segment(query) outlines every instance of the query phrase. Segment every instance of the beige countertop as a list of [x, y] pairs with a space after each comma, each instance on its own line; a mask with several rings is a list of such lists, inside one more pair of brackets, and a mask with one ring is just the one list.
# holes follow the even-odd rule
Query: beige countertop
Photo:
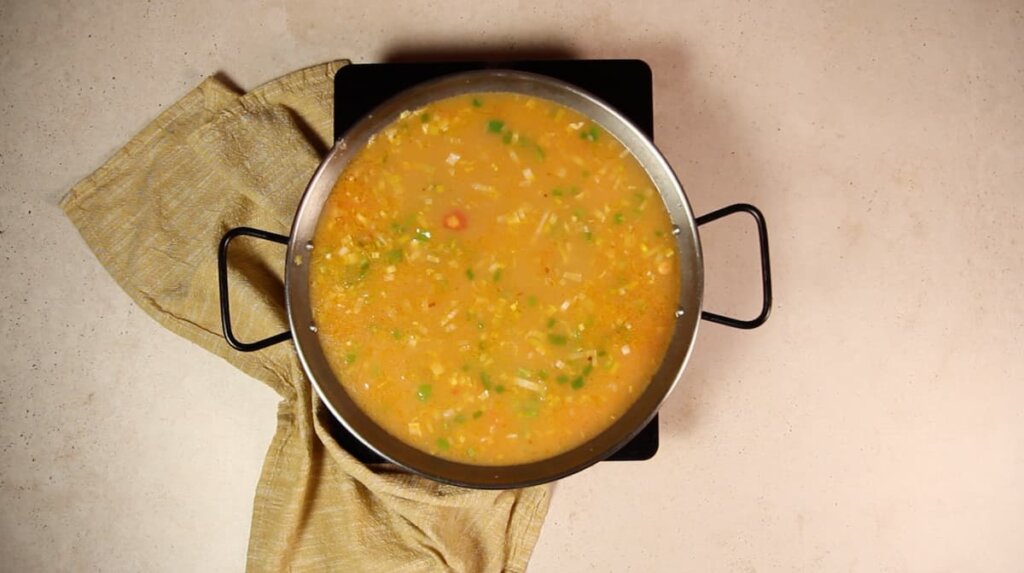
[[[221, 71], [246, 88], [302, 66], [338, 57], [368, 62], [421, 53], [557, 54], [645, 59], [655, 72], [656, 140], [678, 172], [698, 214], [740, 200], [761, 206], [770, 225], [776, 296], [775, 314], [764, 328], [746, 333], [704, 323], [686, 377], [663, 409], [661, 451], [650, 462], [603, 464], [558, 484], [531, 571], [1019, 571], [1024, 557], [1024, 267], [1024, 15], [1021, 2], [782, 2], [663, 2], [429, 3], [264, 2], [243, 6], [224, 0], [102, 3], [16, 0], [0, 4], [0, 561], [11, 571], [239, 571], [244, 563], [252, 494], [275, 421], [275, 395], [219, 360], [163, 330], [137, 309], [105, 274], [56, 205], [67, 189], [203, 77]], [[755, 236], [742, 218], [705, 231], [707, 308], [745, 314], [757, 307]]]

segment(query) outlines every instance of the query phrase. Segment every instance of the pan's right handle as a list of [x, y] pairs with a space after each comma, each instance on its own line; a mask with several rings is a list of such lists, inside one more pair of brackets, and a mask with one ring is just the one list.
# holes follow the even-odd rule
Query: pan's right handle
[[231, 347], [242, 352], [250, 352], [260, 350], [287, 340], [291, 338], [291, 331], [286, 331], [264, 339], [253, 342], [242, 342], [235, 337], [231, 324], [228, 279], [228, 249], [232, 240], [240, 236], [248, 236], [287, 245], [289, 241], [289, 237], [257, 229], [246, 227], [238, 227], [230, 230], [224, 235], [220, 243], [218, 253], [218, 266], [221, 316], [223, 333], [226, 340]]
[[764, 217], [760, 210], [752, 205], [740, 203], [731, 205], [696, 218], [696, 223], [698, 227], [736, 213], [747, 213], [752, 216], [757, 226], [759, 241], [763, 296], [763, 302], [760, 314], [751, 320], [744, 320], [704, 311], [701, 316], [703, 320], [741, 329], [754, 329], [764, 324], [770, 315], [773, 300], [767, 227]]

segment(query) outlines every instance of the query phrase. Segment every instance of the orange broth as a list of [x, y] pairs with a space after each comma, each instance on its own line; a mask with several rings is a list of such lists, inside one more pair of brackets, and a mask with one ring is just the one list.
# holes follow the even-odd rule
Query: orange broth
[[623, 414], [647, 386], [663, 357], [672, 334], [679, 287], [678, 261], [669, 216], [648, 175], [619, 141], [581, 114], [550, 101], [511, 93], [477, 93], [442, 100], [403, 115], [376, 135], [346, 168], [327, 201], [315, 232], [310, 282], [314, 317], [325, 353], [341, 384], [363, 410], [388, 432], [420, 450], [451, 460], [480, 465], [520, 464], [554, 456], [593, 438]]

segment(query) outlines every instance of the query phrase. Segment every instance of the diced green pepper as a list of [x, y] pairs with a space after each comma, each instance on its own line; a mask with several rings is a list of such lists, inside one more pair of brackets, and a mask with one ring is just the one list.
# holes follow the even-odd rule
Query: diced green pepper
[[492, 133], [501, 133], [503, 129], [505, 124], [502, 120], [493, 119], [487, 122], [487, 130]]
[[600, 133], [596, 125], [592, 125], [588, 128], [580, 132], [580, 137], [585, 140], [592, 142], [596, 141], [599, 137]]
[[563, 346], [567, 344], [568, 338], [564, 335], [552, 333], [548, 333], [548, 342], [553, 345]]
[[417, 395], [418, 399], [422, 402], [426, 402], [430, 398], [432, 394], [432, 386], [429, 384], [421, 384], [417, 390]]
[[531, 139], [520, 135], [518, 143], [519, 143], [520, 147], [526, 148], [532, 150], [536, 154], [539, 159], [544, 159], [546, 156], [546, 154], [541, 146]]

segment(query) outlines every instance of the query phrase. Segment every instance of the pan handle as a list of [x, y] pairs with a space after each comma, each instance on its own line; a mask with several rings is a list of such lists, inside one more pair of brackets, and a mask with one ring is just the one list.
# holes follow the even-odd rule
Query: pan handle
[[696, 225], [699, 227], [730, 215], [743, 212], [750, 214], [754, 219], [758, 230], [760, 253], [763, 294], [763, 302], [760, 314], [752, 320], [743, 320], [703, 311], [701, 318], [708, 321], [740, 329], [751, 329], [756, 328], [764, 324], [770, 315], [772, 303], [772, 289], [767, 228], [764, 217], [760, 210], [752, 205], [740, 203], [728, 206], [696, 218]]
[[218, 253], [218, 267], [221, 317], [223, 334], [230, 347], [243, 352], [253, 352], [277, 344], [291, 338], [291, 331], [286, 331], [270, 337], [253, 342], [242, 342], [235, 337], [231, 324], [228, 279], [228, 248], [232, 240], [240, 236], [249, 236], [282, 244], [288, 244], [289, 237], [249, 227], [238, 227], [230, 230], [225, 234], [220, 242]]

